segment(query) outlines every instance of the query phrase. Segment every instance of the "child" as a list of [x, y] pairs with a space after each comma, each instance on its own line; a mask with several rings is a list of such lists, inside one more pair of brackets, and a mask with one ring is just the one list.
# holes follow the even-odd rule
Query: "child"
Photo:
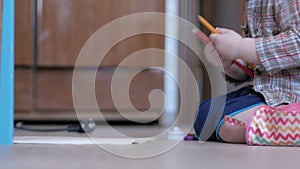
[[[222, 118], [227, 115], [233, 116], [244, 121], [248, 121], [249, 117], [254, 110], [263, 105], [267, 105], [276, 107], [279, 106], [299, 102], [300, 92], [300, 18], [300, 0], [247, 0], [247, 7], [245, 32], [247, 37], [243, 38], [234, 31], [222, 28], [218, 28], [219, 34], [211, 34], [209, 38], [213, 42], [207, 45], [204, 51], [205, 56], [210, 63], [216, 67], [223, 66], [226, 75], [232, 79], [244, 81], [248, 78], [246, 74], [238, 69], [233, 63], [232, 65], [233, 60], [242, 60], [256, 65], [254, 78], [252, 79], [252, 85], [240, 89], [226, 95], [226, 100]], [[236, 143], [245, 143], [245, 129], [233, 126], [227, 123], [222, 119], [219, 124], [215, 132], [209, 139], [218, 139], [222, 141]], [[209, 99], [200, 104], [198, 112], [195, 119], [194, 128], [197, 136], [199, 137], [209, 112], [212, 99]], [[218, 65], [217, 59], [222, 61], [222, 65]], [[215, 111], [219, 111], [214, 107]]]

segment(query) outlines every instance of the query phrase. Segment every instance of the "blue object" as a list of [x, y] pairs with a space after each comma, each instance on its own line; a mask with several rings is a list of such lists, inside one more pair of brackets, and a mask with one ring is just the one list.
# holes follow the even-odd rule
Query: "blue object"
[[11, 145], [13, 142], [14, 110], [14, 0], [2, 0], [2, 21], [1, 44], [0, 67], [0, 145]]
[[[226, 94], [226, 100], [224, 110], [222, 113], [221, 122], [213, 120], [215, 119], [210, 119], [209, 123], [217, 123], [219, 124], [216, 129], [211, 129], [214, 130], [214, 131], [210, 137], [209, 140], [218, 140], [222, 141], [217, 134], [219, 132], [217, 132], [220, 126], [224, 121], [223, 119], [225, 115], [227, 115], [232, 116], [237, 114], [254, 106], [265, 104], [264, 97], [259, 93], [255, 92], [251, 85], [240, 89], [236, 91]], [[207, 119], [208, 114], [210, 109], [212, 109], [211, 113], [218, 113], [222, 110], [219, 110], [221, 106], [211, 107], [210, 108], [212, 100], [212, 99], [208, 99], [206, 100], [200, 104], [198, 111], [196, 115], [194, 124], [194, 128], [196, 135], [196, 137], [200, 139], [201, 140], [206, 141], [199, 137], [203, 127]], [[223, 96], [218, 96], [220, 97], [213, 98], [216, 103], [218, 103], [218, 100], [223, 100], [218, 98], [225, 97]], [[223, 103], [219, 103], [220, 104], [225, 104]], [[207, 132], [209, 131], [205, 131], [203, 132]]]

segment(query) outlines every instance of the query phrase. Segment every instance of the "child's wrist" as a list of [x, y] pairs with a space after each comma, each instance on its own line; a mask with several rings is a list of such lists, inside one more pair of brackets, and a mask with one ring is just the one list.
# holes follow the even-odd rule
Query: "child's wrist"
[[257, 63], [258, 62], [258, 58], [256, 54], [255, 39], [251, 38], [243, 38], [241, 41], [241, 43], [239, 47], [239, 57], [247, 62], [253, 63]]

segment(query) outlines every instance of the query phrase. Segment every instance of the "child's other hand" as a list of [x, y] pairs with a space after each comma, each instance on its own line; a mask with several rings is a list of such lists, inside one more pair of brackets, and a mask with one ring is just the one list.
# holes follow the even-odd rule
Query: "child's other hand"
[[226, 59], [221, 60], [221, 58], [218, 53], [216, 49], [212, 43], [210, 43], [212, 42], [208, 43], [204, 49], [204, 55], [207, 61], [211, 64], [216, 67], [221, 68], [223, 67], [225, 69], [230, 66], [232, 65], [232, 61], [224, 60]]
[[[209, 43], [208, 43], [204, 49], [204, 55], [207, 61], [214, 66], [221, 69], [225, 73], [229, 76], [235, 79], [240, 80], [244, 80], [247, 76], [247, 74], [238, 67], [236, 65], [232, 64], [232, 61], [226, 60], [225, 59], [221, 60], [221, 59], [213, 44], [211, 42]], [[235, 60], [237, 61], [244, 66], [246, 66], [246, 62], [240, 59]], [[225, 69], [222, 69], [223, 68]]]
[[242, 36], [235, 32], [235, 31], [223, 28], [217, 28], [217, 31], [221, 34], [211, 34], [210, 37], [209, 37], [215, 47], [217, 51], [220, 55], [221, 56], [221, 60], [228, 60], [231, 62], [239, 57], [239, 54], [240, 46], [243, 40]]

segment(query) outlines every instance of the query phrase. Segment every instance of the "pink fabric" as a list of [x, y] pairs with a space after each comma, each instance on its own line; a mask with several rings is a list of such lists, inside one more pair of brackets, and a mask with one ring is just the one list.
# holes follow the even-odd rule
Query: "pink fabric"
[[300, 103], [292, 104], [280, 107], [260, 106], [256, 111], [254, 111], [249, 120], [246, 131], [246, 140], [247, 144], [252, 145], [262, 145], [285, 146], [300, 146]]

